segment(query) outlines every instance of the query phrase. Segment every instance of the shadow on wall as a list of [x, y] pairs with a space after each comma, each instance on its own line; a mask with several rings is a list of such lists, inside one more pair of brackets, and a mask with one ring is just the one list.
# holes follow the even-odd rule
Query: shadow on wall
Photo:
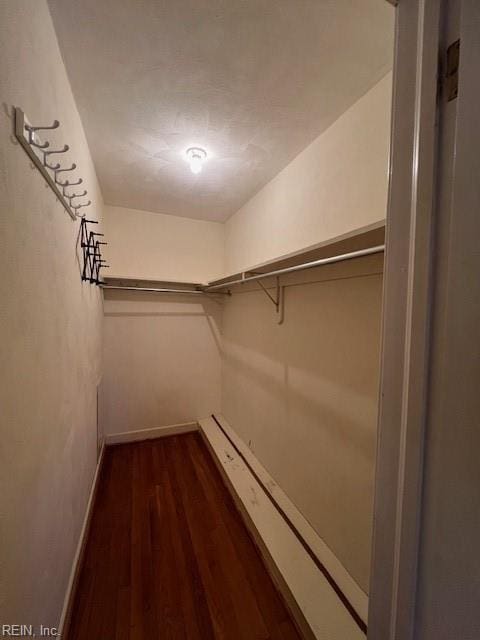
[[[220, 338], [222, 321], [223, 305], [223, 297], [189, 296], [170, 294], [157, 294], [145, 292], [119, 291], [111, 290], [105, 292], [105, 303], [104, 318], [122, 317], [127, 318], [205, 317], [207, 321], [219, 352], [223, 352]], [[160, 311], [159, 305], [163, 307]]]
[[272, 306], [262, 291], [242, 289], [225, 302], [223, 318], [223, 348], [222, 413], [244, 442], [249, 444], [257, 457], [363, 589], [368, 591], [378, 395], [382, 284], [381, 263], [357, 261], [334, 268], [295, 275], [288, 283], [285, 299], [285, 320], [283, 325], [276, 324]]
[[368, 591], [373, 498], [376, 428], [376, 403], [363, 398], [361, 403], [368, 404], [362, 417], [338, 397], [349, 391], [334, 388], [330, 381], [301, 371], [287, 363], [274, 362], [275, 371], [258, 368], [256, 360], [250, 361], [234, 356], [226, 344], [223, 362], [222, 412], [243, 440], [248, 443], [260, 461], [342, 563], [364, 591]]
[[[366, 460], [371, 461], [372, 457], [371, 437], [372, 425], [367, 425], [356, 415], [349, 414], [348, 405], [338, 405], [334, 397], [339, 391], [332, 382], [318, 376], [311, 379], [312, 394], [305, 391], [305, 387], [291, 381], [293, 367], [289, 363], [274, 362], [275, 374], [269, 372], [234, 355], [227, 347], [223, 354], [225, 368], [230, 367], [232, 372], [250, 385], [256, 386], [264, 397], [270, 398], [276, 405], [275, 414], [282, 407], [282, 423], [288, 422], [294, 416], [300, 414], [315, 423], [315, 428], [319, 431], [330, 431], [339, 442], [339, 446], [347, 446], [355, 450], [355, 455], [360, 455]], [[365, 410], [371, 413], [376, 413], [376, 404], [364, 398], [357, 399], [366, 405]], [[258, 420], [258, 408], [253, 402], [250, 406], [252, 421]], [[300, 378], [304, 377], [304, 372], [297, 370], [293, 374]], [[284, 375], [278, 375], [280, 369]]]
[[275, 362], [281, 360], [289, 363], [293, 367], [317, 374], [350, 390], [354, 396], [376, 396], [379, 359], [382, 277], [381, 271], [346, 273], [332, 277], [304, 282], [299, 278], [285, 286], [285, 319], [283, 325], [277, 326], [271, 304], [260, 289], [241, 290], [225, 302], [223, 317], [225, 346], [230, 343], [251, 352], [250, 359], [256, 354]]
[[202, 296], [172, 295], [124, 291], [105, 291], [104, 312], [104, 375], [101, 392], [101, 415], [106, 435], [192, 422], [220, 409], [221, 369], [221, 342], [222, 302]]

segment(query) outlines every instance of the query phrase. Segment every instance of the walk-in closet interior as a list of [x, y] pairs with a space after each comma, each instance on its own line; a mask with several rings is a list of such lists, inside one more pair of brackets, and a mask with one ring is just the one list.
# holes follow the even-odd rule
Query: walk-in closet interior
[[1, 401], [4, 424], [2, 467], [5, 508], [4, 621], [57, 631], [70, 640], [185, 638], [307, 638], [353, 640], [367, 637], [382, 318], [382, 291], [389, 166], [395, 9], [387, 0], [171, 0], [3, 0], [0, 4], [1, 175], [2, 355]]

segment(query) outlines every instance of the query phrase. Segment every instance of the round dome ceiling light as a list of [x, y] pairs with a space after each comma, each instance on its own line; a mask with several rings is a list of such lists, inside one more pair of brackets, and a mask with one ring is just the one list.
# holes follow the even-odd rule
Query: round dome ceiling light
[[192, 147], [186, 150], [186, 154], [191, 170], [193, 174], [198, 174], [202, 171], [203, 164], [207, 158], [207, 154], [205, 150], [201, 148], [197, 147]]

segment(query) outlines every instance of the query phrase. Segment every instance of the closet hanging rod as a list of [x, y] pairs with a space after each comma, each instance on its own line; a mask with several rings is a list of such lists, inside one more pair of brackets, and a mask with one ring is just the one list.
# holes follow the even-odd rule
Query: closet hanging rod
[[244, 274], [249, 272], [243, 272], [241, 278], [215, 285], [210, 285], [204, 288], [205, 292], [214, 291], [237, 284], [242, 284], [248, 282], [255, 281], [267, 278], [309, 269], [319, 266], [325, 265], [383, 252], [385, 249], [385, 245], [379, 245], [372, 247], [363, 249], [343, 254], [320, 259], [285, 268], [250, 276]]
[[118, 290], [139, 291], [143, 292], [164, 293], [176, 294], [201, 295], [205, 292], [201, 290], [171, 289], [165, 288], [136, 287], [132, 286], [112, 285], [100, 283], [99, 285], [102, 289], [113, 290]]

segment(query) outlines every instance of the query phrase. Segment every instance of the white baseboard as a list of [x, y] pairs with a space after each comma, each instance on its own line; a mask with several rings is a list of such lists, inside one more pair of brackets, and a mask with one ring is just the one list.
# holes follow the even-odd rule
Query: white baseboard
[[[281, 513], [281, 509], [323, 565], [359, 616], [366, 622], [368, 599], [336, 557], [258, 461], [253, 454], [234, 432], [222, 416], [216, 416], [228, 437], [222, 431], [212, 418], [199, 421], [201, 432], [262, 554], [271, 574], [305, 637], [334, 640], [364, 640], [365, 636], [325, 576], [319, 569]], [[262, 486], [264, 485], [274, 502], [267, 496]]]
[[264, 485], [271, 495], [293, 524], [313, 552], [328, 571], [364, 622], [368, 620], [368, 596], [361, 588], [344, 566], [295, 505], [261, 464], [250, 449], [230, 426], [222, 414], [216, 416], [225, 431]]
[[63, 637], [64, 633], [67, 629], [69, 624], [74, 595], [79, 576], [80, 569], [87, 540], [88, 533], [94, 504], [95, 497], [97, 490], [101, 467], [103, 462], [105, 447], [105, 441], [101, 448], [100, 454], [98, 458], [94, 476], [92, 483], [79, 538], [71, 569], [58, 629], [58, 638]]
[[177, 435], [194, 431], [197, 431], [199, 427], [197, 422], [190, 422], [181, 424], [162, 426], [164, 427], [156, 427], [113, 434], [105, 434], [105, 441], [106, 445], [125, 443], [145, 440], [163, 437], [173, 435]]

